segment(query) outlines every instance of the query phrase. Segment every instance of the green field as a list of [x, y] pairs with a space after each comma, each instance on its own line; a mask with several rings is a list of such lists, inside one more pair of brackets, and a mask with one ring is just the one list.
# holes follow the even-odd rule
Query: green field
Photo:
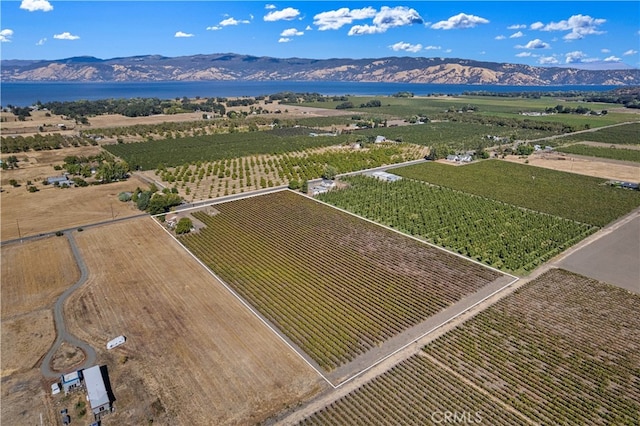
[[640, 355], [638, 351], [640, 344], [640, 295], [562, 270], [555, 269], [548, 272], [425, 348], [426, 353], [538, 424], [601, 424], [640, 425]]
[[[554, 269], [546, 273], [425, 347], [422, 351], [303, 420], [300, 425], [359, 425], [378, 424], [401, 425], [474, 424], [507, 425], [533, 424], [554, 425], [640, 425], [640, 358], [637, 349], [640, 345], [640, 296], [566, 271]], [[443, 422], [443, 410], [457, 414], [459, 421]]]
[[[556, 148], [556, 151], [572, 154], [602, 158], [636, 162], [640, 162], [640, 149], [631, 149], [617, 148], [593, 146], [582, 144], [575, 144], [573, 145], [565, 146]], [[638, 171], [639, 175], [638, 179], [640, 179], [640, 170]]]
[[428, 185], [418, 181], [406, 179], [392, 183], [382, 182], [374, 178], [362, 176], [354, 176], [341, 179], [350, 185], [347, 189], [336, 190], [318, 195], [318, 199], [412, 235], [424, 238], [430, 242], [494, 267], [516, 273], [530, 271], [596, 230], [598, 228], [572, 221], [519, 208], [511, 205], [445, 188]]
[[[430, 118], [438, 118], [449, 109], [458, 109], [468, 105], [476, 106], [478, 108], [475, 114], [499, 117], [524, 119], [520, 112], [544, 112], [546, 108], [555, 106], [559, 104], [569, 108], [584, 106], [595, 111], [607, 110], [620, 106], [604, 103], [585, 103], [577, 101], [567, 101], [552, 97], [542, 97], [538, 99], [528, 98], [514, 98], [487, 96], [472, 96], [462, 95], [454, 96], [399, 98], [380, 96], [376, 97], [348, 96], [349, 101], [353, 103], [355, 108], [346, 110], [355, 114], [364, 113], [384, 117], [395, 117], [406, 118], [416, 115], [425, 115]], [[611, 112], [601, 116], [586, 116], [575, 114], [562, 114], [525, 118], [538, 121], [560, 122], [574, 125], [582, 129], [586, 124], [593, 128], [623, 122], [629, 121], [629, 114]], [[320, 108], [334, 109], [344, 101], [331, 101], [329, 102], [319, 102], [303, 103], [302, 105]], [[373, 108], [360, 108], [360, 104], [365, 104], [373, 99], [381, 100], [381, 106]]]
[[335, 209], [289, 191], [275, 193], [214, 205], [218, 213], [212, 216], [202, 212], [193, 215], [207, 226], [198, 232], [181, 238], [186, 247], [200, 259], [325, 370], [330, 371], [431, 316], [500, 277], [500, 273]]
[[445, 411], [458, 413], [461, 424], [484, 424], [500, 426], [517, 426], [530, 424], [519, 416], [498, 405], [486, 395], [471, 387], [461, 379], [445, 371], [422, 355], [415, 355], [307, 418], [297, 424], [302, 426], [349, 425], [436, 425], [443, 422]]
[[310, 129], [293, 128], [278, 130], [220, 134], [134, 143], [103, 145], [106, 150], [128, 162], [132, 169], [140, 168], [144, 170], [155, 169], [161, 164], [167, 167], [171, 167], [200, 161], [205, 162], [226, 159], [231, 159], [260, 154], [276, 154], [303, 150], [308, 148], [334, 145], [343, 143], [347, 141], [347, 135], [341, 135], [334, 137], [310, 137]]
[[563, 143], [571, 141], [584, 142], [584, 141], [597, 142], [609, 144], [640, 145], [640, 123], [632, 123], [623, 125], [606, 128], [591, 132], [567, 136], [560, 139]]
[[640, 206], [640, 194], [636, 191], [627, 191], [605, 185], [605, 180], [597, 178], [497, 160], [489, 160], [458, 167], [441, 163], [427, 162], [411, 166], [396, 168], [389, 171], [407, 178], [415, 179], [485, 197], [522, 207], [576, 221], [601, 227]]

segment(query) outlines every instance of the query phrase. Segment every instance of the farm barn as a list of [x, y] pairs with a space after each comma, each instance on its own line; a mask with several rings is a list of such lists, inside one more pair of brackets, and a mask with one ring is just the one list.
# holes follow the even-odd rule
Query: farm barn
[[101, 368], [99, 365], [83, 370], [83, 374], [89, 403], [95, 418], [99, 419], [101, 415], [105, 414], [111, 411], [111, 401], [107, 391]]
[[395, 182], [402, 179], [402, 177], [400, 176], [385, 172], [382, 171], [372, 172], [372, 176], [382, 181], [387, 182]]

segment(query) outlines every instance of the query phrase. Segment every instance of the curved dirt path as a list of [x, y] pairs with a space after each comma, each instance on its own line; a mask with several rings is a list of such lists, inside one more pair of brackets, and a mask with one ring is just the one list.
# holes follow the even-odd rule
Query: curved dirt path
[[56, 339], [42, 361], [41, 368], [42, 375], [48, 378], [60, 378], [61, 372], [52, 371], [51, 366], [52, 360], [56, 352], [64, 341], [81, 349], [85, 355], [84, 363], [77, 369], [83, 369], [92, 366], [96, 360], [96, 352], [89, 344], [79, 339], [67, 331], [64, 321], [64, 304], [70, 295], [86, 282], [88, 277], [88, 270], [81, 256], [72, 234], [70, 230], [64, 233], [70, 244], [76, 262], [81, 273], [80, 277], [76, 283], [61, 294], [54, 306], [54, 320], [56, 331]]

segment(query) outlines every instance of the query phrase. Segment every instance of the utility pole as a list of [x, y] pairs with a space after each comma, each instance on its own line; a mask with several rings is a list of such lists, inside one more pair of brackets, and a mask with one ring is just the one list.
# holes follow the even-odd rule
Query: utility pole
[[21, 238], [21, 233], [19, 225], [19, 221], [17, 218], [16, 221], [18, 233], [19, 238]]

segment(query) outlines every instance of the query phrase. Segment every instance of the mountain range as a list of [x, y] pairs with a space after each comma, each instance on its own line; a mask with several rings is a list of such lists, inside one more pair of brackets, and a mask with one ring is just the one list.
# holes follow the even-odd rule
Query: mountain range
[[30, 81], [68, 81], [91, 82], [140, 81], [337, 81], [500, 85], [531, 86], [562, 85], [612, 85], [621, 86], [640, 85], [640, 69], [631, 68], [627, 69], [594, 70], [562, 67], [538, 67], [519, 64], [486, 62], [456, 58], [393, 57], [362, 59], [348, 59], [344, 58], [320, 59], [261, 57], [228, 53], [172, 57], [152, 55], [105, 59], [86, 56], [54, 60], [2, 60], [0, 77], [5, 82]]

